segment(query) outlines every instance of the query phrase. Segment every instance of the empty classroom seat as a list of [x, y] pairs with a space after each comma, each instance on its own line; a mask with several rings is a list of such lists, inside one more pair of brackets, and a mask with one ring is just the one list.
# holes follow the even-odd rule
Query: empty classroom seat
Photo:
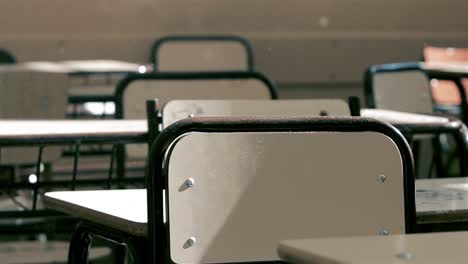
[[252, 71], [254, 67], [253, 57], [253, 53], [249, 43], [243, 38], [236, 36], [167, 36], [156, 41], [151, 50], [151, 61], [154, 65], [155, 71], [166, 72], [197, 71]]
[[[153, 250], [157, 259], [164, 262], [185, 263], [213, 263], [279, 260], [275, 251], [277, 242], [284, 237], [298, 238], [347, 235], [395, 234], [411, 232], [411, 217], [414, 203], [413, 190], [405, 191], [404, 187], [412, 182], [411, 159], [406, 143], [394, 129], [370, 120], [334, 119], [310, 119], [304, 123], [298, 119], [268, 120], [213, 120], [200, 118], [192, 121], [183, 121], [164, 131], [153, 145], [150, 168], [149, 201], [155, 201], [156, 210], [152, 212], [150, 206], [150, 234], [154, 234], [155, 243]], [[167, 209], [158, 206], [162, 190], [166, 190]], [[162, 211], [166, 214], [166, 223], [162, 217]]]
[[[394, 127], [369, 119], [345, 117], [295, 118], [236, 118], [197, 117], [177, 122], [164, 129], [153, 144], [148, 160], [148, 195], [146, 200], [146, 190], [127, 190], [60, 192], [45, 194], [48, 207], [81, 217], [87, 224], [77, 229], [70, 247], [71, 264], [83, 259], [89, 247], [89, 235], [93, 234], [128, 243], [134, 258], [144, 263], [213, 263], [279, 260], [275, 250], [278, 241], [282, 239], [350, 235], [397, 234], [414, 232], [415, 222], [414, 180], [411, 153], [405, 140]], [[92, 197], [100, 197], [97, 204]]]
[[[468, 48], [435, 47], [429, 46], [424, 47], [424, 60], [429, 63], [433, 62], [438, 63], [440, 62], [445, 63], [468, 63]], [[432, 95], [434, 99], [435, 103], [442, 105], [458, 105], [461, 103], [460, 98], [459, 91], [456, 86], [455, 82], [444, 80], [431, 80], [432, 91]], [[461, 81], [467, 94], [468, 94], [468, 79], [462, 79]]]
[[415, 113], [433, 113], [433, 107], [430, 84], [428, 76], [415, 64], [396, 63], [392, 64], [377, 65], [369, 67], [365, 74], [365, 89], [364, 89], [367, 107]]
[[[62, 73], [41, 72], [25, 70], [13, 70], [9, 71], [0, 71], [0, 119], [64, 119], [66, 111], [68, 80], [66, 75]], [[31, 148], [18, 147], [14, 148], [4, 148], [0, 149], [0, 165], [36, 164], [38, 155], [38, 148]], [[46, 162], [54, 160], [60, 157], [61, 153], [60, 148], [45, 148], [44, 151], [43, 161]]]
[[[141, 119], [146, 117], [145, 101], [156, 97], [162, 108], [169, 100], [180, 99], [272, 99], [277, 98], [275, 85], [266, 77], [260, 73], [248, 72], [236, 72], [214, 73], [207, 72], [205, 73], [154, 73], [131, 75], [125, 78], [118, 84], [115, 95], [116, 99], [116, 112], [117, 118], [134, 119]], [[131, 158], [146, 158], [147, 154], [146, 146], [141, 145], [139, 146], [127, 146], [127, 156]]]
[[[430, 114], [434, 113], [434, 106], [431, 91], [430, 81], [426, 73], [420, 68], [419, 64], [409, 63], [396, 63], [392, 64], [377, 65], [369, 67], [365, 74], [364, 81], [365, 85], [364, 89], [367, 107], [414, 113]], [[419, 141], [414, 147], [415, 156], [417, 164], [418, 173], [417, 177], [426, 177], [430, 175], [433, 163], [435, 163], [438, 175], [449, 175], [448, 169], [453, 159], [449, 159], [448, 165], [444, 168], [442, 157], [442, 146], [439, 140], [437, 133], [432, 133], [435, 135], [418, 135], [414, 138]], [[433, 151], [429, 144], [420, 144], [422, 139], [432, 139], [432, 145]], [[445, 143], [445, 150], [449, 149], [449, 145]], [[429, 156], [424, 153], [432, 153], [433, 156]], [[423, 168], [428, 168], [427, 172]]]

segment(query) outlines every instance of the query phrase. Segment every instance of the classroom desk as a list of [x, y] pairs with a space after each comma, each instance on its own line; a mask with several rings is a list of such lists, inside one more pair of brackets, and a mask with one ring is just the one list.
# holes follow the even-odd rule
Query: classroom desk
[[15, 66], [8, 66], [11, 67], [18, 67], [32, 70], [52, 72], [63, 72], [73, 76], [75, 75], [112, 74], [141, 73], [152, 71], [152, 65], [143, 65], [129, 62], [112, 60], [72, 60], [70, 61], [60, 61], [56, 62], [42, 61], [37, 61], [20, 63]]
[[[103, 223], [116, 229], [137, 236], [145, 236], [147, 229], [147, 218], [146, 189], [135, 189], [131, 190], [55, 192], [46, 193], [44, 199], [45, 206], [51, 209], [76, 216], [84, 220], [96, 223]], [[468, 222], [468, 178], [458, 178], [454, 179], [438, 179], [416, 180], [416, 198], [417, 224], [438, 223], [449, 223], [453, 221], [462, 222]]]
[[402, 235], [380, 236], [345, 237], [310, 239], [286, 240], [280, 242], [277, 251], [282, 260], [290, 263], [303, 264], [392, 264], [404, 263], [425, 264], [457, 264], [468, 263], [468, 232], [452, 232], [448, 233], [437, 233]]
[[390, 123], [402, 132], [402, 133], [410, 143], [416, 138], [424, 138], [430, 135], [448, 134], [452, 135], [459, 149], [460, 160], [461, 160], [460, 168], [462, 175], [468, 175], [468, 170], [466, 164], [468, 164], [468, 129], [462, 121], [450, 118], [429, 115], [417, 114], [379, 109], [361, 109], [361, 116], [371, 118]]
[[378, 109], [361, 109], [361, 116], [371, 118], [390, 123], [393, 125], [404, 125], [423, 126], [427, 125], [440, 126], [444, 126], [452, 122], [449, 118], [429, 115], [425, 114], [420, 114], [403, 112], [390, 110]]
[[468, 63], [458, 62], [460, 63], [434, 62], [422, 62], [418, 64], [424, 72], [425, 71], [429, 78], [434, 79], [454, 81], [458, 89], [459, 95], [462, 103], [460, 105], [462, 116], [463, 121], [468, 125], [468, 98], [466, 94], [466, 90], [461, 81], [464, 78], [468, 78]]
[[[146, 120], [102, 120], [98, 121], [84, 120], [0, 120], [0, 147], [36, 146], [67, 145], [74, 145], [77, 152], [77, 146], [84, 144], [104, 144], [147, 143], [147, 139], [148, 129]], [[45, 188], [69, 188], [73, 189], [79, 186], [106, 186], [111, 187], [112, 183], [141, 183], [144, 178], [112, 179], [112, 172], [106, 173], [100, 179], [78, 179], [78, 159], [79, 155], [75, 154], [71, 180], [58, 178], [54, 179], [42, 179], [40, 170], [40, 166], [36, 166], [35, 176], [37, 180], [33, 183], [24, 181], [3, 183], [0, 187], [1, 191], [7, 191], [27, 189], [32, 191], [32, 203], [31, 210], [17, 211], [0, 211], [0, 218], [7, 218], [18, 217], [23, 218], [38, 217], [43, 217], [58, 214], [49, 210], [39, 210], [39, 192]]]
[[462, 78], [468, 78], [468, 63], [458, 62], [460, 63], [446, 62], [423, 62], [419, 64], [423, 70], [432, 78], [441, 79], [447, 79], [454, 80]]
[[46, 193], [44, 197], [44, 203], [46, 207], [87, 220], [91, 222], [100, 223], [113, 228], [117, 230], [141, 237], [146, 237], [147, 231], [147, 201], [146, 203], [147, 194], [146, 189], [128, 189], [124, 190], [84, 191], [74, 191], [54, 192]]
[[465, 222], [468, 222], [468, 178], [445, 178], [441, 179], [424, 179], [416, 180], [416, 197], [417, 221], [422, 224], [429, 223]]
[[0, 146], [25, 146], [56, 144], [60, 145], [78, 143], [82, 144], [95, 143], [108, 143], [117, 142], [121, 143], [140, 142], [146, 142], [146, 138], [148, 129], [146, 120], [101, 120], [97, 121], [85, 120], [14, 120], [0, 119]]
[[[106, 77], [110, 80], [112, 76], [119, 76], [118, 80], [123, 75], [130, 73], [143, 73], [153, 71], [152, 65], [144, 65], [130, 62], [111, 60], [71, 60], [69, 61], [59, 61], [55, 62], [47, 61], [36, 61], [0, 66], [0, 72], [27, 70], [36, 71], [58, 73], [64, 73], [71, 77], [79, 77], [102, 76]], [[115, 82], [97, 85], [73, 86], [69, 88], [69, 103], [75, 104], [79, 104], [87, 102], [111, 102], [114, 100], [113, 95], [115, 87]]]
[[[5, 190], [28, 189], [34, 188], [37, 193], [37, 188], [42, 187], [74, 186], [78, 182], [85, 185], [107, 184], [109, 187], [111, 174], [107, 180], [101, 179], [97, 180], [89, 179], [77, 181], [78, 154], [76, 154], [80, 145], [89, 144], [115, 144], [138, 143], [147, 143], [148, 126], [146, 120], [102, 120], [98, 121], [84, 120], [0, 120], [0, 147], [39, 146], [66, 145], [75, 147], [74, 161], [72, 175], [72, 180], [38, 181], [35, 185], [25, 182], [5, 183], [0, 186], [0, 190]], [[39, 174], [36, 167], [37, 178], [39, 178]], [[132, 182], [135, 179], [127, 179]]]

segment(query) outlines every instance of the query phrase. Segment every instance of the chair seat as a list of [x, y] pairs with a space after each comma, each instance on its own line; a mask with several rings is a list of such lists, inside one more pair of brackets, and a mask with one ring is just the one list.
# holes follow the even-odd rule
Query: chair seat
[[44, 199], [44, 203], [46, 207], [72, 215], [91, 222], [101, 224], [126, 233], [136, 236], [143, 237], [147, 236], [147, 201], [146, 203], [147, 194], [146, 189], [129, 189], [127, 190], [84, 191], [73, 191], [51, 192], [45, 194]]

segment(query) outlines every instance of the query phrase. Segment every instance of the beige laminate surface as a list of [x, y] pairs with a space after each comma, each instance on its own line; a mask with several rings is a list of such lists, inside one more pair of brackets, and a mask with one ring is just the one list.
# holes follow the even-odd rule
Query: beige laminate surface
[[372, 75], [372, 87], [375, 107], [379, 109], [388, 109], [407, 112], [420, 113], [430, 113], [433, 111], [432, 100], [430, 89], [430, 81], [427, 75], [423, 72], [419, 70], [410, 70], [412, 71], [390, 72], [377, 72]]
[[53, 71], [71, 73], [87, 72], [94, 73], [101, 73], [124, 72], [137, 72], [141, 71], [146, 72], [146, 66], [134, 63], [121, 61], [109, 60], [73, 60], [75, 61], [70, 61], [50, 62], [46, 61], [26, 62], [18, 65], [19, 67], [23, 67], [34, 70], [45, 71]]
[[148, 65], [143, 65], [135, 63], [115, 60], [71, 60], [67, 61], [33, 61], [9, 65], [4, 65], [0, 66], [0, 72], [10, 71], [27, 70], [43, 72], [68, 73], [79, 73], [83, 72], [90, 73], [112, 73], [135, 72], [146, 72], [152, 70], [152, 66]]
[[44, 205], [48, 208], [63, 212], [93, 222], [108, 226], [138, 236], [146, 236], [147, 232], [147, 201], [146, 203], [147, 194], [146, 189], [128, 189], [124, 190], [80, 191], [70, 191], [50, 192], [45, 194], [44, 199]]
[[[277, 260], [276, 245], [280, 239], [354, 235], [374, 235], [384, 231], [396, 234], [405, 232], [402, 160], [398, 149], [393, 141], [384, 135], [373, 132], [331, 132], [213, 133], [191, 132], [180, 138], [166, 158], [168, 163], [168, 217], [170, 224], [170, 254], [174, 263], [214, 263]], [[190, 236], [197, 239], [196, 246], [186, 248], [185, 243]], [[187, 178], [192, 178], [194, 182], [193, 188], [184, 188]], [[385, 183], [379, 183], [379, 175], [386, 175]]]
[[249, 71], [248, 59], [248, 52], [241, 42], [233, 41], [194, 40], [196, 41], [184, 40], [186, 41], [169, 41], [163, 42], [157, 51], [156, 58], [158, 71], [245, 71]]
[[281, 241], [278, 247], [278, 252], [282, 259], [288, 262], [298, 264], [401, 264], [405, 263], [418, 264], [461, 264], [468, 263], [468, 232], [454, 232], [450, 233], [439, 233], [383, 236], [351, 237], [295, 240], [289, 240]]
[[[147, 217], [146, 198], [146, 190], [140, 189], [138, 190], [75, 191], [46, 193], [44, 201], [47, 207], [82, 217], [91, 221], [98, 221], [102, 220], [117, 228], [126, 231], [134, 232], [134, 230], [141, 234], [145, 234], [146, 230]], [[457, 211], [464, 211], [468, 215], [468, 202], [466, 199], [468, 192], [468, 178], [456, 178], [452, 179], [438, 179], [416, 180], [416, 204], [418, 215], [432, 215], [437, 214], [446, 216]], [[137, 229], [133, 229], [132, 221], [136, 223]], [[132, 206], [132, 202], [136, 204], [136, 207]]]
[[466, 221], [468, 218], [468, 178], [446, 178], [444, 179], [424, 179], [416, 180], [416, 205], [419, 221], [428, 222]]
[[92, 136], [127, 136], [145, 134], [147, 133], [147, 124], [146, 120], [101, 120], [97, 121], [83, 120], [5, 120], [0, 120], [0, 139], [13, 139], [24, 138], [28, 139], [39, 138], [81, 137]]
[[350, 116], [350, 111], [349, 106], [345, 101], [338, 99], [321, 99], [299, 100], [262, 100], [174, 100], [167, 103], [163, 109], [163, 128], [175, 122], [188, 117], [241, 117], [246, 116], [269, 117], [318, 116], [322, 115], [335, 116]]
[[466, 62], [424, 62], [426, 63], [421, 63], [422, 68], [426, 70], [434, 70], [443, 72], [458, 73], [462, 75], [468, 75], [468, 63]]
[[361, 116], [375, 119], [393, 124], [446, 124], [451, 121], [447, 118], [434, 116], [421, 114], [417, 114], [390, 110], [376, 109], [361, 109]]

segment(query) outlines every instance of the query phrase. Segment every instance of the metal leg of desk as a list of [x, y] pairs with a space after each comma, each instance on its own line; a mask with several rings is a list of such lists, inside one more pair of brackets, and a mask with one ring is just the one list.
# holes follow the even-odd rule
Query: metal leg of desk
[[461, 101], [460, 106], [461, 107], [462, 121], [466, 124], [468, 124], [468, 101], [467, 96], [465, 92], [465, 88], [461, 80], [461, 79], [454, 80], [454, 81], [458, 89]]
[[87, 264], [89, 251], [93, 237], [99, 237], [116, 245], [114, 252], [114, 263], [119, 264], [125, 263], [125, 249], [128, 249], [129, 253], [129, 257], [133, 260], [132, 263], [139, 264], [144, 264], [148, 263], [147, 252], [147, 238], [135, 237], [129, 234], [125, 234], [119, 231], [85, 221], [81, 221], [77, 227], [72, 237], [69, 248], [68, 263], [73, 264]]
[[90, 249], [92, 241], [92, 237], [89, 230], [83, 227], [81, 223], [80, 223], [74, 232], [69, 246], [68, 261], [69, 264], [87, 264], [88, 262], [89, 249]]

